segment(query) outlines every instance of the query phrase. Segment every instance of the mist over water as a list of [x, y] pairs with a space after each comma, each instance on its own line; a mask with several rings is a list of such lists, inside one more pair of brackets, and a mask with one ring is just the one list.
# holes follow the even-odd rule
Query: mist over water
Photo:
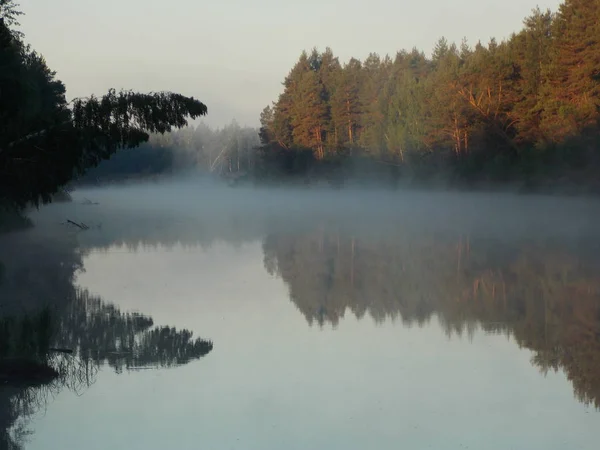
[[[76, 190], [72, 202], [51, 205], [29, 215], [35, 227], [3, 239], [2, 247], [36, 248], [38, 267], [42, 259], [78, 262], [64, 276], [64, 292], [69, 285], [74, 292], [62, 311], [61, 344], [103, 354], [94, 379], [79, 397], [64, 387], [41, 413], [32, 414], [29, 424], [33, 434], [24, 448], [163, 448], [166, 444], [179, 448], [398, 448], [597, 448], [600, 399], [600, 311], [599, 201], [592, 199], [501, 194], [302, 188], [231, 188], [211, 182], [183, 179], [166, 183], [149, 183]], [[152, 349], [157, 338], [142, 338], [149, 345], [136, 353], [137, 359], [110, 356], [121, 335], [110, 322], [115, 307], [122, 316], [132, 313], [215, 342], [210, 354], [194, 353], [194, 347]], [[63, 253], [60, 258], [42, 237], [50, 236]], [[16, 273], [9, 260], [4, 261], [8, 278]], [[74, 343], [68, 337], [92, 328]], [[121, 320], [123, 333], [131, 333], [127, 320]], [[112, 431], [90, 441], [100, 429]], [[141, 364], [154, 370], [135, 370]], [[85, 226], [83, 231], [66, 220]]]
[[[357, 5], [219, 5], [213, 16], [236, 22], [224, 37], [218, 20], [211, 20], [211, 5], [156, 8], [52, 1], [52, 11], [66, 21], [47, 20], [43, 8], [0, 0], [0, 449], [596, 449], [600, 440], [600, 0], [565, 0], [533, 9], [527, 16], [507, 2], [497, 5], [513, 23], [498, 34], [492, 28], [502, 16], [467, 4], [447, 6], [456, 15], [424, 13], [445, 27], [426, 26], [413, 6], [396, 15], [391, 6], [369, 3], [370, 21]], [[272, 39], [303, 49], [308, 35], [318, 45], [290, 60]], [[230, 87], [193, 75], [194, 70], [224, 74], [221, 63], [229, 67]], [[207, 45], [218, 54], [178, 57], [174, 47]], [[247, 113], [225, 125], [223, 112], [238, 104]], [[87, 38], [51, 42], [68, 21], [70, 35]], [[413, 46], [415, 36], [441, 35], [424, 47]], [[79, 77], [87, 54], [94, 77]], [[112, 79], [128, 63], [136, 67], [120, 81]], [[269, 58], [251, 57], [251, 49], [269, 49]], [[280, 92], [261, 99], [261, 83]], [[98, 24], [99, 48], [94, 48], [93, 27]], [[257, 78], [250, 91], [240, 80]], [[44, 17], [44, 27], [26, 17]], [[349, 45], [356, 38], [370, 48]]]
[[[91, 200], [98, 203], [94, 208], [73, 208], [71, 204], [55, 205], [46, 208], [40, 218], [45, 218], [49, 209], [60, 213], [65, 210], [84, 218], [88, 217], [105, 226], [111, 222], [105, 214], [115, 214], [124, 219], [152, 217], [175, 226], [189, 219], [210, 223], [214, 221], [241, 218], [251, 224], [262, 221], [274, 221], [290, 227], [325, 220], [340, 225], [369, 229], [399, 225], [438, 232], [476, 232], [506, 238], [536, 238], [542, 236], [556, 236], [568, 238], [582, 238], [593, 231], [599, 215], [600, 203], [597, 199], [591, 198], [531, 195], [411, 191], [399, 191], [351, 188], [339, 190], [324, 188], [228, 188], [219, 183], [191, 180], [160, 183], [149, 183], [78, 190], [73, 194], [75, 203]], [[156, 226], [139, 220], [140, 235], [149, 227]]]

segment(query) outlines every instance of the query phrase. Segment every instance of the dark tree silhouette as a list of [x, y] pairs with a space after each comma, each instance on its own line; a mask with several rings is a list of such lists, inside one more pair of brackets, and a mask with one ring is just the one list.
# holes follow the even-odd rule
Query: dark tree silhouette
[[5, 19], [0, 19], [0, 136], [0, 204], [19, 207], [32, 203], [49, 202], [58, 189], [89, 168], [108, 158], [119, 149], [136, 147], [149, 139], [149, 133], [163, 133], [185, 126], [188, 118], [197, 118], [207, 113], [206, 106], [194, 98], [170, 92], [161, 92], [146, 94], [125, 91], [117, 92], [113, 90], [99, 98], [76, 99], [68, 103], [65, 98], [65, 87], [47, 66], [43, 57], [23, 44], [19, 37], [11, 33]]
[[35, 228], [27, 232], [0, 234], [1, 255], [5, 263], [0, 284], [0, 448], [18, 449], [28, 434], [27, 425], [29, 417], [49, 402], [59, 392], [67, 388], [80, 394], [95, 381], [99, 369], [104, 363], [117, 372], [145, 368], [167, 368], [189, 363], [208, 354], [213, 348], [212, 341], [194, 337], [192, 331], [165, 326], [155, 326], [151, 316], [121, 312], [116, 306], [84, 291], [77, 290], [74, 285], [75, 273], [82, 268], [81, 256], [75, 236], [67, 234], [52, 240]]

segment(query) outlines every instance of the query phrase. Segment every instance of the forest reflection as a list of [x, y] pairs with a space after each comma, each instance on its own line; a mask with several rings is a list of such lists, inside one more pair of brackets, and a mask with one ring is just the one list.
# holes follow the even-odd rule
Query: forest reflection
[[[449, 337], [471, 335], [477, 330], [511, 336], [519, 346], [534, 352], [531, 363], [542, 372], [563, 370], [573, 385], [576, 399], [600, 409], [600, 241], [595, 210], [584, 202], [504, 197], [495, 198], [493, 204], [485, 197], [420, 198], [421, 203], [411, 202], [391, 204], [362, 202], [360, 210], [351, 209], [358, 199], [334, 197], [316, 202], [314, 196], [296, 196], [294, 206], [284, 206], [284, 202], [241, 203], [227, 209], [227, 214], [166, 214], [161, 210], [130, 213], [118, 211], [102, 222], [102, 228], [80, 234], [81, 251], [108, 251], [115, 246], [123, 246], [133, 251], [144, 248], [209, 247], [218, 240], [236, 246], [249, 242], [262, 242], [265, 268], [270, 274], [280, 277], [288, 286], [290, 299], [311, 325], [337, 325], [348, 311], [360, 319], [369, 316], [377, 322], [392, 320], [408, 326], [424, 326], [432, 320], [438, 320]], [[93, 207], [80, 214], [89, 223], [98, 223]], [[452, 208], [462, 211], [460, 215], [451, 214]]]
[[[27, 418], [64, 387], [79, 392], [95, 381], [99, 367], [106, 366], [117, 372], [147, 367], [170, 367], [202, 357], [212, 349], [211, 342], [193, 338], [191, 331], [153, 325], [151, 317], [118, 309], [118, 298], [103, 299], [76, 287], [75, 275], [84, 268], [84, 258], [92, 252], [133, 251], [156, 249], [177, 251], [188, 248], [207, 248], [220, 241], [236, 247], [253, 241], [262, 245], [265, 270], [287, 284], [290, 299], [310, 326], [337, 326], [347, 313], [361, 320], [392, 321], [404, 326], [425, 326], [437, 320], [450, 338], [475, 336], [476, 331], [510, 336], [519, 347], [533, 351], [531, 362], [542, 374], [563, 370], [572, 385], [577, 400], [600, 409], [600, 244], [596, 213], [583, 202], [565, 201], [560, 209], [552, 201], [519, 199], [501, 198], [488, 206], [488, 198], [444, 198], [370, 202], [368, 197], [309, 197], [261, 198], [261, 204], [223, 199], [218, 208], [193, 210], [172, 204], [144, 205], [124, 197], [121, 207], [112, 196], [110, 207], [70, 205], [54, 210], [62, 219], [62, 225], [50, 214], [35, 216], [33, 230], [0, 235], [1, 261], [0, 292], [4, 315], [15, 311], [30, 312], [50, 303], [55, 319], [52, 346], [74, 349], [74, 354], [50, 354], [61, 376], [44, 386], [0, 386], [0, 439], [7, 448], [17, 448], [26, 431]], [[89, 225], [85, 232], [64, 226], [64, 216]]]
[[283, 232], [269, 235], [263, 245], [265, 270], [282, 278], [288, 286], [290, 298], [310, 324], [336, 326], [348, 311], [360, 319], [368, 315], [376, 322], [397, 320], [408, 326], [424, 326], [435, 317], [449, 336], [471, 336], [476, 329], [512, 336], [519, 346], [534, 351], [532, 363], [543, 373], [562, 369], [573, 384], [575, 396], [582, 402], [600, 407], [600, 268], [594, 251], [585, 251], [586, 242], [558, 242], [552, 239], [503, 241], [466, 235], [438, 235], [416, 232], [400, 232], [395, 235], [364, 235], [347, 233], [342, 229], [320, 226], [301, 234]]
[[163, 368], [184, 364], [208, 354], [213, 348], [212, 342], [200, 338], [194, 339], [191, 331], [185, 329], [181, 330], [167, 326], [155, 326], [151, 317], [136, 313], [123, 313], [115, 305], [105, 303], [98, 297], [91, 295], [87, 290], [78, 290], [76, 298], [62, 317], [56, 336], [56, 342], [61, 346], [76, 350], [76, 354], [83, 359], [92, 361], [97, 365], [107, 364], [117, 372], [149, 367], [158, 367]]
[[265, 270], [279, 277], [288, 285], [290, 299], [310, 324], [335, 326], [348, 311], [360, 319], [368, 315], [378, 322], [393, 320], [408, 325], [424, 326], [432, 319], [438, 320], [449, 337], [473, 334], [475, 330], [512, 336], [518, 345], [534, 352], [531, 363], [542, 372], [563, 370], [573, 385], [576, 397], [582, 402], [600, 407], [600, 259], [597, 231], [591, 226], [580, 226], [576, 233], [562, 228], [558, 218], [544, 229], [531, 218], [510, 221], [502, 212], [475, 220], [467, 214], [460, 220], [448, 224], [443, 215], [425, 220], [418, 214], [406, 217], [380, 211], [371, 216], [333, 213], [328, 216], [320, 212], [319, 219], [309, 214], [285, 217], [275, 214], [244, 215], [245, 211], [203, 218], [174, 219], [161, 215], [149, 216], [144, 227], [125, 214], [104, 223], [101, 231], [82, 233], [81, 238], [86, 250], [103, 251], [118, 245], [134, 250], [142, 248], [207, 247], [220, 240], [236, 246], [251, 241], [262, 241]]
[[[20, 449], [29, 433], [27, 426], [29, 419], [65, 388], [79, 395], [93, 384], [100, 369], [105, 365], [118, 373], [143, 368], [165, 368], [184, 364], [207, 355], [214, 348], [211, 341], [194, 337], [190, 330], [155, 325], [151, 317], [137, 312], [122, 312], [117, 306], [74, 286], [75, 273], [82, 268], [82, 255], [73, 236], [64, 236], [63, 240], [47, 240], [36, 232], [1, 235], [4, 262], [3, 278], [0, 284], [0, 294], [4, 311], [0, 311], [0, 449]], [[30, 359], [49, 367], [42, 376], [36, 372], [30, 374], [27, 363]]]

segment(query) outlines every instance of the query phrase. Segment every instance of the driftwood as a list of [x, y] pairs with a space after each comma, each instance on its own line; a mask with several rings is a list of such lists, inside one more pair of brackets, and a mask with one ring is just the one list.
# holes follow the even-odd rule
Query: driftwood
[[87, 225], [82, 222], [83, 223], [78, 223], [67, 219], [67, 222], [78, 227], [79, 228], [83, 230], [88, 230], [89, 228]]

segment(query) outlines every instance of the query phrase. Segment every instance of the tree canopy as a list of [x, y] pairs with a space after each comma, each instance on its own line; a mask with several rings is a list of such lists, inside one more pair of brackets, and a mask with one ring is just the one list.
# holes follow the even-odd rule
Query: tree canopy
[[0, 0], [0, 20], [3, 20], [6, 26], [13, 27], [10, 31], [15, 36], [21, 36], [21, 33], [14, 29], [14, 27], [19, 26], [18, 18], [24, 14], [19, 8], [19, 4], [13, 0]]
[[136, 147], [149, 139], [151, 133], [163, 133], [185, 126], [188, 118], [194, 119], [207, 114], [207, 107], [197, 99], [170, 92], [141, 93], [111, 90], [101, 97], [78, 98], [67, 103], [65, 86], [48, 67], [44, 58], [22, 42], [19, 36], [11, 32], [10, 26], [15, 24], [19, 13], [14, 2], [3, 0], [0, 9], [0, 134], [0, 204], [18, 207], [50, 201], [53, 194], [75, 177], [108, 158], [119, 149]]
[[417, 49], [400, 51], [392, 58], [371, 54], [362, 62], [354, 58], [342, 65], [329, 48], [322, 52], [303, 53], [284, 81], [284, 90], [276, 101], [263, 112], [261, 137], [266, 153], [276, 154], [282, 149], [311, 150], [315, 160], [334, 159], [352, 152], [402, 167], [408, 172], [420, 174], [443, 168], [453, 177], [503, 180], [510, 176], [535, 178], [538, 174], [548, 177], [553, 170], [559, 172], [555, 178], [568, 176], [579, 182], [582, 175], [592, 180], [599, 167], [600, 114], [600, 0], [566, 0], [556, 13], [535, 9], [523, 22], [523, 29], [502, 42], [491, 39], [487, 46], [479, 42], [471, 47], [465, 40], [458, 46], [441, 37], [429, 57]]

